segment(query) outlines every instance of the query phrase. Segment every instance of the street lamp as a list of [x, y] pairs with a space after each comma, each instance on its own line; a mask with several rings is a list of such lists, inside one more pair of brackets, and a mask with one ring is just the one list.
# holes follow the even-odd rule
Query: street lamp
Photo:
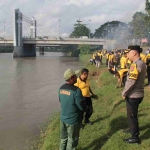
[[91, 20], [89, 20], [89, 40], [90, 38], [90, 32], [91, 34], [90, 29], [90, 24]]
[[108, 20], [107, 29], [107, 39], [109, 39], [109, 22]]
[[59, 24], [59, 39], [60, 37], [60, 22], [61, 20], [60, 19], [58, 20]]
[[4, 46], [5, 44], [5, 23], [6, 23], [4, 19]]

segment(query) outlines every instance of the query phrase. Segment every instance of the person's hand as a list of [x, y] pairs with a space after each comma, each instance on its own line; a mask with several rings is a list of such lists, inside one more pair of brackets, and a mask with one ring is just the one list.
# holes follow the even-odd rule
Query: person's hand
[[122, 96], [123, 100], [125, 100], [127, 98], [124, 96]]
[[92, 95], [93, 97], [96, 96], [93, 92]]
[[99, 97], [97, 95], [93, 94], [92, 94], [91, 98], [93, 98], [97, 99]]

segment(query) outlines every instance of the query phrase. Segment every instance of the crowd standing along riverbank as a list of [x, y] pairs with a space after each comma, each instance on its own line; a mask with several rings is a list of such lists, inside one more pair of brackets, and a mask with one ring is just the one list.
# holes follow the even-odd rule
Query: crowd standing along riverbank
[[[80, 131], [80, 136], [78, 150], [136, 150], [150, 150], [150, 124], [148, 120], [150, 120], [150, 103], [149, 99], [150, 95], [150, 88], [148, 87], [145, 88], [145, 96], [143, 101], [140, 106], [139, 111], [140, 136], [141, 141], [142, 141], [141, 145], [135, 144], [132, 145], [124, 143], [122, 139], [128, 137], [129, 135], [121, 132], [128, 127], [126, 113], [126, 107], [125, 100], [122, 100], [121, 93], [124, 88], [116, 88], [117, 79], [112, 76], [108, 71], [106, 65], [101, 65], [100, 68], [95, 68], [95, 66], [89, 63], [90, 55], [81, 55], [80, 58], [83, 63], [90, 71], [90, 76], [91, 86], [95, 94], [98, 95], [98, 99], [93, 99], [93, 107], [94, 111], [91, 120], [94, 124], [92, 126], [86, 125], [84, 129]], [[59, 130], [59, 121], [60, 123], [59, 113], [54, 115], [42, 132], [39, 141], [32, 147], [29, 149], [40, 150], [58, 150], [60, 141], [59, 136], [60, 135]]]

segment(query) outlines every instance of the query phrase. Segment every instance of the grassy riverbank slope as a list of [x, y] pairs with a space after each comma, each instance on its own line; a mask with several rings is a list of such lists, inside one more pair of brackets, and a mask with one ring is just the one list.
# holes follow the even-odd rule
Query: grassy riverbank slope
[[[91, 74], [90, 75], [91, 82], [91, 86], [95, 94], [97, 94], [99, 98], [97, 100], [93, 99], [93, 104], [94, 112], [90, 120], [94, 123], [92, 126], [86, 125], [84, 129], [81, 131], [79, 143], [78, 150], [132, 150], [150, 150], [150, 122], [149, 124], [150, 116], [150, 88], [145, 88], [145, 97], [139, 108], [139, 112], [140, 132], [141, 130], [140, 138], [142, 141], [141, 145], [136, 144], [132, 145], [127, 144], [122, 141], [122, 139], [131, 136], [122, 132], [122, 130], [128, 128], [126, 114], [126, 109], [125, 100], [122, 100], [121, 94], [122, 88], [118, 89], [115, 87], [117, 79], [112, 76], [107, 70], [106, 66], [102, 65], [99, 69], [94, 68], [96, 66], [88, 64], [89, 56], [87, 55], [79, 57], [84, 63], [86, 67], [90, 69]], [[41, 135], [39, 142], [35, 149], [44, 150], [58, 150], [59, 144], [59, 115], [56, 115], [52, 120], [45, 130]]]

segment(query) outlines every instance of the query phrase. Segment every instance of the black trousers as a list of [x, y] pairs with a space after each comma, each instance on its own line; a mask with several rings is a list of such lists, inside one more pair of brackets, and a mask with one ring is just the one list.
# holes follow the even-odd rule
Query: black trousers
[[106, 67], [108, 64], [108, 59], [106, 59]]
[[148, 84], [150, 84], [150, 66], [147, 66], [147, 72], [148, 80]]
[[130, 132], [132, 135], [132, 137], [138, 137], [139, 133], [139, 129], [138, 118], [137, 113], [138, 115], [138, 109], [139, 105], [142, 101], [143, 97], [141, 98], [128, 98], [126, 99], [127, 115], [128, 123], [130, 131]]
[[100, 62], [102, 66], [102, 58], [100, 58]]
[[[88, 121], [89, 121], [89, 119], [91, 116], [93, 112], [93, 109], [91, 97], [84, 97], [84, 99], [86, 103], [87, 109], [85, 113], [85, 122]], [[83, 113], [83, 115], [84, 115], [84, 114]], [[84, 116], [83, 117], [84, 119]]]

